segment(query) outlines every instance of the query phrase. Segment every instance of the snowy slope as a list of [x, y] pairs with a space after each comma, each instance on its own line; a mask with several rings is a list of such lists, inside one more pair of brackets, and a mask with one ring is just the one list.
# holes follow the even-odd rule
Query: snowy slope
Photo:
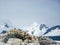
[[31, 25], [23, 28], [24, 32], [25, 31], [32, 35], [39, 36], [60, 36], [60, 25], [54, 26], [50, 28], [48, 28], [45, 24], [41, 24], [41, 25], [35, 22]]
[[55, 30], [52, 30], [48, 33], [43, 36], [60, 36], [60, 29], [56, 28]]
[[[25, 27], [22, 29], [32, 35], [39, 36], [41, 36], [46, 32], [47, 28], [46, 26], [42, 24], [40, 25], [36, 22], [35, 21], [32, 25]], [[41, 28], [41, 29], [40, 30], [40, 28]]]
[[0, 33], [3, 31], [8, 31], [13, 27], [11, 22], [7, 20], [2, 20], [4, 21], [0, 21]]
[[[28, 26], [22, 28], [23, 30], [24, 31], [32, 35], [39, 36], [37, 37], [42, 36], [60, 36], [60, 25], [54, 26], [50, 28], [49, 28], [44, 24], [39, 24], [36, 22], [34, 22], [34, 23]], [[9, 31], [12, 27], [13, 29], [12, 23], [9, 21], [5, 21], [5, 20], [1, 22], [0, 23], [0, 33], [4, 30]]]
[[23, 28], [23, 30], [29, 33], [30, 34], [34, 34], [35, 30], [38, 30], [39, 32], [39, 24], [35, 22], [31, 25]]
[[60, 36], [60, 25], [55, 25], [57, 26], [54, 26], [50, 28], [44, 33], [46, 37], [47, 36]]

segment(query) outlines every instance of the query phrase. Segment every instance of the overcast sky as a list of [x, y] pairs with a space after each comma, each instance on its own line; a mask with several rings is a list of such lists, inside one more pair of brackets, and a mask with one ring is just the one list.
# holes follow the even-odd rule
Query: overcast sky
[[47, 25], [48, 26], [52, 26], [60, 24], [60, 0], [0, 0], [0, 20], [7, 20], [5, 19], [9, 20], [15, 25], [19, 27], [21, 27], [29, 25], [33, 23], [34, 22], [38, 22], [39, 24], [43, 23]]

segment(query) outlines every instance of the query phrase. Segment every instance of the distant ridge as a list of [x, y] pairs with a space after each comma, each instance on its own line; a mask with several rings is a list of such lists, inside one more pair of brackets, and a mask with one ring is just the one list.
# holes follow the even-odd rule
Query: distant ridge
[[55, 25], [57, 26], [54, 26], [48, 29], [44, 34], [46, 34], [51, 31], [56, 29], [56, 28], [60, 29], [60, 25]]

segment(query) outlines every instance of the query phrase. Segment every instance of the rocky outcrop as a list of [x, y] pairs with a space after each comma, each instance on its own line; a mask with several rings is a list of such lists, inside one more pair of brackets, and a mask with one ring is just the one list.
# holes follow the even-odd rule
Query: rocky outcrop
[[17, 38], [10, 38], [7, 42], [8, 44], [13, 45], [20, 45], [21, 42], [22, 44], [22, 40]]
[[26, 32], [25, 32], [20, 29], [18, 29], [14, 28], [16, 29], [12, 29], [7, 33], [2, 35], [2, 37], [0, 34], [1, 39], [0, 37], [1, 40], [2, 38], [4, 39], [0, 41], [0, 45], [56, 45], [57, 44], [58, 45], [58, 43], [53, 42], [53, 40], [48, 38], [49, 37], [39, 37], [31, 35]]
[[[18, 35], [20, 39], [22, 39], [23, 40], [24, 39], [24, 42], [25, 40], [28, 40], [28, 41], [34, 42], [34, 41], [37, 41], [38, 43], [39, 40], [38, 37], [29, 34], [27, 32], [22, 31], [21, 29], [11, 29], [8, 33], [10, 35], [10, 34], [17, 34], [17, 37], [16, 38], [18, 38]], [[15, 35], [16, 36], [16, 35]], [[22, 37], [22, 38], [21, 38]]]
[[36, 42], [34, 44], [33, 42], [31, 43], [25, 42], [27, 41], [22, 41], [21, 39], [15, 38], [10, 38], [7, 43], [7, 44], [14, 45], [40, 45], [40, 44]]

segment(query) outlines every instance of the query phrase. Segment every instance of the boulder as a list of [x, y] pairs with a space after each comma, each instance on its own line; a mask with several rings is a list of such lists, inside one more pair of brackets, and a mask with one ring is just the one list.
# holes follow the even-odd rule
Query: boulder
[[17, 38], [10, 38], [7, 42], [8, 44], [13, 45], [20, 45], [21, 42], [22, 44], [22, 40]]

